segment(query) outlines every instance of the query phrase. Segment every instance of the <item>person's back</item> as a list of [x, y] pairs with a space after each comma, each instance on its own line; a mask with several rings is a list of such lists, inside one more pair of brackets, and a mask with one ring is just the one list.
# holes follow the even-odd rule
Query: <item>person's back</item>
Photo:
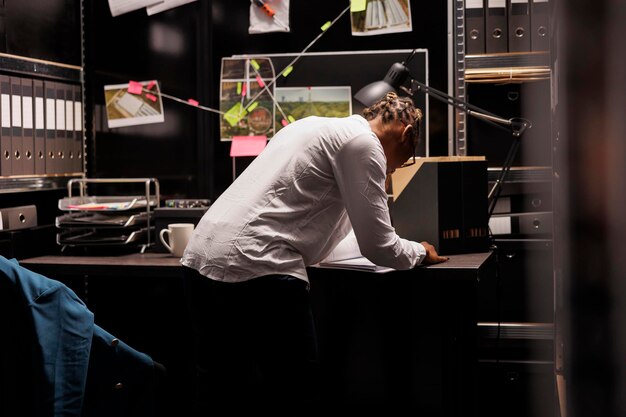
[[348, 167], [338, 167], [338, 155], [349, 141], [360, 140], [377, 159], [384, 158], [383, 149], [364, 118], [358, 115], [345, 118], [307, 117], [283, 128], [261, 153], [211, 207], [197, 227], [182, 262], [217, 280], [240, 281], [272, 273], [286, 273], [306, 280], [305, 267], [322, 259], [350, 230], [345, 204], [336, 175], [338, 170], [358, 170], [358, 160]]

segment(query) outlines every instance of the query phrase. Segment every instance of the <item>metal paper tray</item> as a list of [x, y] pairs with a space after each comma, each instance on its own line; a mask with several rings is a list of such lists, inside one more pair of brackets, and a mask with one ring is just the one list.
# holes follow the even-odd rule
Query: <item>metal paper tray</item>
[[147, 244], [150, 233], [154, 233], [154, 227], [149, 228], [145, 228], [125, 233], [110, 233], [110, 231], [104, 231], [100, 229], [76, 229], [57, 233], [56, 239], [58, 245], [73, 246], [122, 246], [138, 244]]
[[[79, 196], [75, 197], [65, 197], [59, 200], [58, 207], [60, 211], [78, 211], [101, 212], [116, 212], [143, 209], [147, 208], [147, 201], [145, 196]], [[150, 207], [157, 207], [157, 202], [156, 198], [150, 198]]]
[[87, 227], [92, 228], [123, 228], [141, 226], [147, 224], [148, 219], [151, 218], [151, 213], [144, 212], [133, 214], [118, 214], [109, 212], [91, 211], [82, 211], [78, 212], [73, 212], [56, 217], [55, 224], [57, 228], [76, 227], [83, 228]]

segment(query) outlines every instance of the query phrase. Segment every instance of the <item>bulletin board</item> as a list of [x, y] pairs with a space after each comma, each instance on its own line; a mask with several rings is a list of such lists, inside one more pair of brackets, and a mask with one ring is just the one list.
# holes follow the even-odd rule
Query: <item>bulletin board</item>
[[[276, 97], [276, 92], [303, 89], [308, 89], [312, 94], [323, 93], [329, 89], [340, 95], [347, 91], [349, 96], [348, 110], [349, 114], [360, 114], [364, 108], [362, 104], [353, 99], [353, 95], [363, 87], [371, 82], [382, 80], [392, 64], [406, 60], [411, 53], [412, 49], [398, 49], [396, 50], [328, 52], [320, 52], [272, 54], [258, 54], [234, 55], [224, 60], [232, 59], [253, 60], [263, 66], [257, 71], [251, 72], [248, 76], [249, 81], [248, 94], [253, 93], [243, 101], [251, 99], [259, 90], [256, 76], [260, 74], [261, 82], [271, 86], [270, 91], [275, 100], [280, 100], [280, 96]], [[429, 142], [429, 113], [428, 96], [422, 93], [416, 93], [413, 98], [416, 104], [423, 112], [422, 139], [417, 156], [428, 156]], [[407, 65], [413, 78], [428, 85], [428, 51], [424, 49], [417, 49], [415, 54]], [[274, 124], [267, 132], [268, 140], [281, 128], [280, 123], [282, 116], [274, 109], [270, 112]], [[294, 67], [286, 77], [279, 75], [288, 66]], [[222, 126], [233, 127], [222, 117]], [[220, 110], [227, 111], [233, 103], [228, 103]], [[262, 98], [265, 102], [274, 100], [266, 95]], [[337, 106], [337, 112], [345, 111], [345, 107]], [[247, 134], [254, 135], [258, 133], [251, 131]], [[226, 137], [221, 139], [226, 141], [231, 139]]]

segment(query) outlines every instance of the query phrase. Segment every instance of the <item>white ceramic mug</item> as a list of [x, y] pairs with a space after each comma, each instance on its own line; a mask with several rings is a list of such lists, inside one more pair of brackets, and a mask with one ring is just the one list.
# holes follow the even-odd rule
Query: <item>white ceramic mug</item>
[[[177, 257], [182, 257], [184, 251], [188, 243], [195, 225], [192, 223], [173, 223], [169, 224], [167, 228], [160, 231], [159, 236], [162, 243], [169, 251], [173, 255]], [[166, 242], [165, 235], [169, 235]]]

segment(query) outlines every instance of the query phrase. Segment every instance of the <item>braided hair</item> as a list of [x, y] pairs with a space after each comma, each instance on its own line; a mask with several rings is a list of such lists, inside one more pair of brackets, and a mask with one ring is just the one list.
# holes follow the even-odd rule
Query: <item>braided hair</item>
[[377, 102], [363, 110], [363, 117], [367, 120], [372, 120], [380, 115], [384, 124], [389, 123], [395, 120], [399, 120], [405, 124], [413, 126], [411, 138], [416, 145], [419, 139], [421, 123], [423, 115], [421, 110], [415, 107], [413, 101], [407, 97], [399, 97], [395, 92], [389, 92]]

